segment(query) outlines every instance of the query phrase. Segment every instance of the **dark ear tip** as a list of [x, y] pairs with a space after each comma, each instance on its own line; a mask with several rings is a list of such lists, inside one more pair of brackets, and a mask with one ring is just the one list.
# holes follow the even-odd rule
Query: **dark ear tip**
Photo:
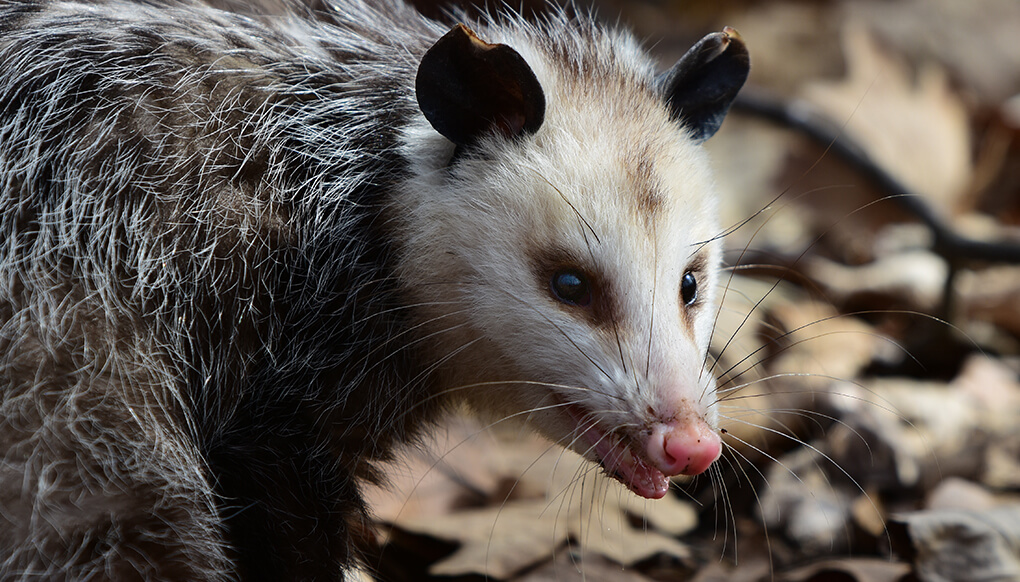
[[724, 26], [722, 33], [729, 41], [736, 41], [742, 44], [744, 44], [742, 37], [739, 32], [735, 28], [728, 26]]
[[738, 31], [734, 28], [727, 26], [722, 31], [709, 34], [703, 38], [692, 48], [692, 52], [697, 52], [700, 61], [706, 64], [717, 60], [724, 55], [728, 61], [738, 66], [749, 69], [750, 63], [749, 53], [746, 44]]
[[749, 52], [745, 42], [739, 32], [733, 27], [725, 26], [720, 34], [725, 36], [725, 44], [723, 50], [729, 53], [732, 57], [745, 63], [749, 68], [750, 62]]

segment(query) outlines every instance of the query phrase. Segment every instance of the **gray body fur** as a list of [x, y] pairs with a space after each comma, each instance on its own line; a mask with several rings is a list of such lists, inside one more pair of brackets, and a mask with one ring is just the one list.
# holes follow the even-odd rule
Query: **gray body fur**
[[387, 342], [404, 315], [394, 307], [382, 216], [386, 189], [408, 164], [395, 152], [395, 129], [413, 110], [414, 59], [440, 35], [407, 7], [391, 7], [391, 18], [355, 3], [347, 16], [371, 30], [291, 19], [303, 42], [251, 20], [193, 3], [144, 4], [6, 3], [0, 12], [0, 233], [0, 383], [0, 579], [214, 579], [227, 576], [333, 579], [351, 560], [347, 531], [362, 513], [352, 479], [371, 476], [370, 462], [429, 414], [398, 415], [423, 399], [427, 379], [405, 354], [407, 341]]

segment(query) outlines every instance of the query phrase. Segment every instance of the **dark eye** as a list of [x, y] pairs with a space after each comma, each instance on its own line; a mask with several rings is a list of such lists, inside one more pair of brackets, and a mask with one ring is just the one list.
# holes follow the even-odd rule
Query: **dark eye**
[[697, 300], [697, 282], [693, 273], [689, 271], [684, 274], [684, 275], [681, 281], [680, 291], [682, 299], [685, 305], [690, 306]]
[[551, 282], [551, 290], [554, 296], [560, 301], [568, 304], [580, 306], [588, 306], [591, 302], [591, 291], [589, 283], [585, 275], [579, 271], [573, 270], [564, 270], [556, 272], [552, 277]]

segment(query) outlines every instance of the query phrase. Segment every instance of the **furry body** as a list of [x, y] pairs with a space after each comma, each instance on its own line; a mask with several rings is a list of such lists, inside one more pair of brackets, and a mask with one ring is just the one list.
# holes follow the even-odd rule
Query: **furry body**
[[[364, 512], [355, 482], [378, 477], [375, 465], [399, 442], [409, 442], [449, 401], [461, 398], [492, 417], [524, 416], [545, 435], [611, 466], [582, 435], [586, 421], [601, 425], [598, 441], [629, 442], [663, 424], [712, 426], [712, 381], [701, 372], [710, 331], [715, 249], [714, 203], [702, 153], [656, 96], [652, 66], [628, 36], [558, 17], [536, 28], [519, 21], [476, 26], [483, 37], [515, 47], [535, 72], [550, 103], [541, 130], [523, 139], [483, 138], [462, 153], [428, 124], [415, 103], [414, 81], [419, 60], [446, 30], [401, 5], [340, 2], [317, 16], [297, 6], [259, 17], [219, 10], [197, 2], [7, 2], [0, 5], [0, 320], [0, 576], [4, 579], [336, 579], [357, 559], [352, 541]], [[561, 264], [582, 265], [600, 281], [598, 305], [582, 311], [549, 298], [549, 272]], [[677, 289], [692, 269], [700, 277], [697, 310], [683, 308]]]

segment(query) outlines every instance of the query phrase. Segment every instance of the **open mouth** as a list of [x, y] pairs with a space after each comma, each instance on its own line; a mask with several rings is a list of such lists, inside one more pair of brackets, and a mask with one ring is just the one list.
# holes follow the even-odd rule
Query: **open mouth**
[[658, 499], [664, 497], [669, 487], [670, 481], [668, 476], [645, 460], [631, 439], [623, 437], [616, 432], [604, 430], [592, 416], [577, 404], [564, 403], [564, 409], [576, 424], [579, 442], [585, 445], [581, 450], [585, 452], [591, 452], [608, 474], [622, 483], [639, 496], [650, 499]]

